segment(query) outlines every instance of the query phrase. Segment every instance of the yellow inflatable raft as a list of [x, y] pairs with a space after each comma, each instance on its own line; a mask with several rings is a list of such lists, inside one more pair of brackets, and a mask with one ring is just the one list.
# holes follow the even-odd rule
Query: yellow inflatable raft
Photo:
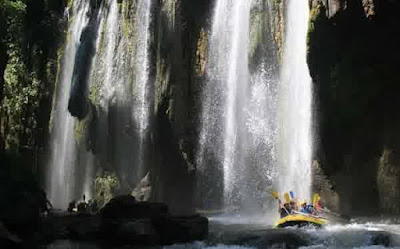
[[309, 215], [300, 213], [295, 213], [297, 214], [292, 214], [288, 215], [285, 217], [278, 220], [275, 226], [279, 228], [282, 228], [291, 226], [295, 226], [302, 227], [306, 226], [321, 227], [327, 224], [328, 224], [328, 220], [322, 217]]

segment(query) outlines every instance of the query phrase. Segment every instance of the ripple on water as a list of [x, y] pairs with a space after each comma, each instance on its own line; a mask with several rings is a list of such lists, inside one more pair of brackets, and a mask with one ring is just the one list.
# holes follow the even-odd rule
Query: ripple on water
[[179, 244], [168, 246], [163, 247], [163, 249], [255, 249], [255, 247], [239, 245], [226, 245], [222, 244], [212, 245], [211, 246], [206, 244], [203, 242], [194, 242], [196, 243], [186, 244]]
[[[138, 247], [130, 246], [114, 248], [113, 249], [179, 249], [283, 249], [290, 248], [313, 249], [381, 249], [385, 248], [394, 249], [400, 249], [400, 225], [379, 223], [372, 223], [340, 225], [330, 225], [323, 229], [274, 229], [265, 227], [260, 227], [254, 224], [244, 224], [230, 225], [228, 218], [211, 222], [210, 227], [210, 235], [208, 240], [185, 244], [178, 244], [161, 247]], [[103, 249], [103, 247], [88, 243], [65, 241], [60, 241], [44, 248], [49, 249]]]
[[332, 247], [330, 246], [328, 247], [325, 245], [320, 244], [322, 245], [317, 245], [300, 247], [299, 249], [340, 249], [361, 249], [400, 249], [400, 247], [387, 247], [380, 245], [361, 246], [359, 247]]

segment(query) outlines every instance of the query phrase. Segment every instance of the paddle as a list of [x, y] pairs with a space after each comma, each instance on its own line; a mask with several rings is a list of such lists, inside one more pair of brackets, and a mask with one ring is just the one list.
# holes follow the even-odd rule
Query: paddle
[[317, 193], [316, 192], [313, 196], [312, 202], [314, 207], [317, 208], [317, 206], [323, 211], [327, 213], [333, 214], [334, 215], [342, 219], [349, 221], [350, 219], [351, 218], [345, 215], [336, 213], [326, 208], [321, 208], [318, 202], [320, 201], [320, 195]]
[[347, 221], [349, 221], [352, 219], [349, 216], [337, 213], [330, 210], [326, 208], [322, 208], [323, 211], [327, 213], [329, 213], [333, 215], [338, 217]]
[[318, 202], [320, 199], [320, 197], [318, 193], [314, 193], [312, 200], [312, 203], [314, 207], [316, 207]]
[[290, 203], [290, 198], [289, 193], [285, 192], [287, 193], [284, 193], [284, 196], [286, 203]]
[[[279, 204], [280, 204], [282, 203], [279, 197], [279, 193], [277, 191], [273, 191], [272, 193], [271, 191], [271, 195], [277, 200], [278, 200]], [[288, 215], [290, 214], [288, 210], [283, 206], [285, 205], [282, 205], [282, 207]]]

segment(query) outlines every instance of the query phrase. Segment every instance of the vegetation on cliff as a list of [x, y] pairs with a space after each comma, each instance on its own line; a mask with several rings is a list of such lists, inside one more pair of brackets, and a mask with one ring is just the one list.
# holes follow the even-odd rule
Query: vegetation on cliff
[[37, 159], [44, 147], [47, 135], [51, 109], [52, 98], [57, 68], [57, 52], [60, 39], [63, 35], [63, 0], [2, 0], [0, 4], [0, 48], [0, 151], [8, 151], [22, 154], [30, 158], [34, 165], [37, 165]]

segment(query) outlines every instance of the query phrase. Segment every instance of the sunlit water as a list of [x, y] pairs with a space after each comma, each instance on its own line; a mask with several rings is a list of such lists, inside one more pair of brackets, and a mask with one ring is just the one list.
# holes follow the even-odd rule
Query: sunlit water
[[75, 175], [76, 153], [74, 130], [75, 124], [75, 120], [68, 111], [68, 102], [70, 93], [76, 54], [80, 41], [82, 31], [88, 23], [89, 19], [86, 14], [89, 8], [89, 3], [85, 1], [74, 1], [73, 12], [74, 19], [68, 30], [69, 38], [65, 48], [62, 71], [58, 81], [56, 98], [52, 116], [53, 116], [50, 142], [51, 150], [51, 157], [48, 165], [47, 186], [48, 197], [55, 208], [66, 208], [68, 201], [75, 198]]
[[[249, 58], [249, 45], [252, 8], [259, 7], [257, 1], [245, 1], [217, 0], [214, 8], [207, 68], [205, 84], [203, 88], [202, 103], [201, 129], [196, 163], [199, 170], [197, 175], [201, 184], [199, 198], [205, 208], [222, 206], [230, 210], [234, 209], [247, 212], [263, 212], [268, 193], [267, 189], [271, 184], [271, 178], [275, 163], [276, 111], [276, 88], [277, 82], [271, 65], [263, 62], [257, 65], [251, 65]], [[267, 43], [262, 46], [273, 46]]]
[[119, 16], [118, 9], [118, 5], [117, 0], [110, 0], [109, 12], [106, 19], [106, 32], [105, 36], [106, 50], [104, 57], [103, 65], [99, 64], [96, 70], [104, 70], [105, 72], [104, 80], [102, 86], [102, 94], [101, 103], [106, 110], [109, 103], [107, 102], [111, 101], [115, 93], [115, 90], [117, 83], [116, 79], [113, 77], [115, 74], [115, 53], [118, 36], [119, 32], [118, 17]]
[[137, 101], [137, 107], [133, 114], [137, 124], [139, 136], [138, 157], [138, 175], [142, 178], [145, 174], [144, 164], [145, 156], [145, 140], [148, 132], [150, 109], [150, 93], [149, 70], [149, 54], [151, 10], [151, 0], [141, 0], [138, 4], [138, 15], [136, 27], [137, 27], [137, 34], [138, 38], [136, 46], [136, 59], [135, 63], [136, 81], [136, 92], [134, 93], [134, 97]]
[[310, 195], [312, 178], [311, 174], [312, 152], [312, 85], [306, 58], [307, 49], [306, 42], [308, 28], [309, 14], [309, 0], [290, 0], [288, 4], [287, 23], [285, 23], [286, 31], [285, 43], [281, 76], [281, 82], [279, 90], [279, 108], [278, 121], [279, 125], [278, 146], [278, 173], [279, 188], [280, 192], [292, 190], [296, 191], [297, 197], [304, 199], [309, 199]]
[[102, 153], [99, 157], [103, 161], [110, 163], [115, 167], [120, 181], [125, 185], [132, 187], [142, 177], [146, 174], [147, 140], [149, 136], [149, 127], [151, 112], [151, 84], [149, 77], [150, 60], [149, 56], [151, 11], [151, 0], [138, 1], [132, 20], [126, 20], [132, 10], [118, 4], [118, 0], [108, 0], [108, 11], [102, 22], [104, 26], [102, 40], [97, 52], [97, 57], [95, 65], [94, 79], [101, 92], [100, 100], [101, 108], [98, 110], [100, 114], [97, 136], [99, 146]]
[[205, 157], [209, 156], [208, 153], [213, 153], [217, 162], [221, 164], [223, 173], [223, 192], [225, 204], [229, 204], [234, 186], [236, 178], [240, 176], [241, 167], [240, 163], [235, 163], [236, 160], [240, 160], [237, 154], [237, 145], [243, 111], [244, 102], [243, 95], [249, 85], [248, 58], [248, 44], [250, 11], [251, 1], [240, 1], [218, 0], [214, 12], [210, 51], [209, 55], [208, 76], [208, 80], [204, 91], [202, 128], [200, 146], [199, 160], [200, 168], [207, 167], [207, 162], [203, 161]]

